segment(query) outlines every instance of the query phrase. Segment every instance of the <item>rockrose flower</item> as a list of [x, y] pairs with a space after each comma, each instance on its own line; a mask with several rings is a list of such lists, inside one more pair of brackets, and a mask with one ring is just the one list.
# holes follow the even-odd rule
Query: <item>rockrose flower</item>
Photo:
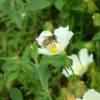
[[73, 35], [73, 32], [69, 31], [69, 26], [65, 27], [59, 27], [59, 28], [54, 30], [54, 34], [49, 31], [45, 31], [41, 32], [39, 37], [37, 38], [36, 39], [38, 43], [40, 45], [40, 49], [39, 47], [38, 49], [39, 54], [49, 55], [50, 56], [59, 54], [64, 51], [64, 50], [67, 46], [69, 43], [69, 41]]
[[[68, 57], [71, 58], [73, 62], [71, 68], [67, 68], [67, 67], [63, 69], [62, 73], [67, 77], [68, 77], [72, 75], [73, 75], [73, 73], [76, 75], [81, 76], [86, 72], [89, 65], [89, 64], [93, 62], [93, 54], [90, 54], [89, 56], [88, 51], [86, 48], [84, 48], [80, 50], [79, 55], [78, 57], [76, 54], [72, 54], [72, 55]], [[66, 71], [67, 71], [67, 72], [66, 73]]]

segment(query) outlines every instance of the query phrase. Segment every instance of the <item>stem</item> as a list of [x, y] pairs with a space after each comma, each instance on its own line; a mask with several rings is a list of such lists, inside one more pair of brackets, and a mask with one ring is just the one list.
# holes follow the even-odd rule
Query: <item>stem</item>
[[4, 57], [0, 57], [0, 60], [15, 60], [19, 57], [16, 56], [14, 57], [6, 57], [8, 58]]
[[45, 93], [46, 95], [47, 93], [47, 98], [48, 96], [49, 100], [53, 100], [49, 93], [48, 89], [45, 87], [43, 80], [43, 78], [40, 71], [39, 64], [37, 59], [35, 59], [35, 65], [38, 75], [41, 85]]
[[6, 40], [6, 36], [5, 38], [2, 42], [3, 46], [2, 44], [4, 56], [6, 56], [6, 43], [7, 45]]

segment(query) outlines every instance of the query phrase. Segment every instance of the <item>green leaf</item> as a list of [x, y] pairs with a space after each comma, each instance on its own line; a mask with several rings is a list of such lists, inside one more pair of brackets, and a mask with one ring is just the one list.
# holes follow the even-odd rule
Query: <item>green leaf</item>
[[27, 9], [31, 11], [34, 11], [41, 10], [49, 6], [50, 6], [50, 2], [47, 0], [34, 0], [28, 3], [30, 4], [27, 5]]
[[87, 80], [90, 82], [90, 88], [94, 88], [96, 91], [100, 92], [100, 76], [99, 78], [100, 71], [99, 64], [98, 67], [94, 64], [96, 63], [92, 63], [92, 65], [91, 63], [88, 69], [88, 73], [87, 74], [88, 76], [87, 77], [91, 80]]
[[98, 32], [94, 35], [94, 36], [92, 40], [95, 41], [100, 41], [100, 31]]
[[55, 66], [53, 67], [59, 67], [57, 68], [64, 66], [66, 63], [66, 57], [63, 55], [55, 55], [57, 56], [52, 56], [51, 59], [51, 65]]
[[8, 0], [0, 0], [0, 4], [4, 3], [4, 2]]
[[56, 0], [55, 3], [55, 7], [59, 10], [61, 11], [62, 10], [65, 3], [64, 0]]
[[28, 47], [27, 45], [24, 51], [23, 50], [23, 54], [22, 58], [26, 58], [29, 57], [31, 50], [31, 48], [29, 44]]
[[15, 10], [15, 6], [14, 8], [9, 0], [8, 0], [5, 2], [1, 5], [0, 5], [2, 10], [5, 15], [7, 15], [11, 22], [16, 24], [18, 28], [21, 28], [22, 20], [22, 18], [19, 11], [16, 9]]
[[[4, 62], [4, 66], [2, 68], [5, 73], [13, 71], [17, 71], [15, 70], [19, 69], [20, 66], [18, 64], [19, 60], [18, 62], [16, 58], [15, 60], [7, 60], [5, 64]], [[9, 66], [10, 66], [10, 67], [9, 68]]]
[[11, 34], [11, 38], [8, 42], [9, 49], [11, 47], [15, 49], [17, 49], [19, 44], [21, 40], [21, 34], [18, 32], [13, 32], [15, 33]]
[[23, 97], [22, 93], [21, 92], [18, 88], [12, 88], [14, 87], [10, 88], [9, 93], [10, 98], [13, 100], [24, 100]]
[[78, 41], [72, 44], [73, 49], [80, 49], [84, 47], [85, 42], [81, 41]]
[[38, 55], [38, 46], [34, 44], [29, 44], [25, 49], [23, 53], [22, 59], [23, 58], [28, 59], [26, 58], [32, 57], [35, 61], [37, 59]]
[[40, 63], [44, 65], [49, 65], [51, 62], [51, 57], [46, 55], [42, 55], [44, 56], [42, 57]]
[[83, 3], [80, 4], [76, 6], [77, 5], [73, 6], [72, 7], [71, 9], [74, 11], [79, 11], [84, 12], [85, 11], [85, 7]]
[[56, 55], [54, 56], [43, 56], [41, 60], [41, 62], [43, 65], [47, 65], [51, 64], [52, 66], [58, 68], [64, 66], [66, 63], [66, 57], [63, 55]]
[[0, 72], [0, 93], [1, 93], [3, 85], [3, 76]]
[[48, 82], [51, 75], [49, 69], [48, 71], [48, 67], [44, 65], [38, 65], [34, 66], [34, 67], [32, 71], [29, 71], [25, 73], [26, 77], [26, 81], [30, 82], [32, 85], [29, 87], [33, 87], [32, 88], [33, 91], [32, 91], [35, 95], [35, 100], [49, 100], [46, 98], [50, 98], [50, 96], [48, 86]]
[[71, 59], [67, 57], [66, 58], [66, 67], [70, 67], [71, 66], [73, 62], [72, 59]]
[[84, 4], [83, 0], [77, 0], [77, 2], [74, 0], [70, 2], [69, 0], [70, 4], [70, 8], [74, 11], [79, 11], [84, 12], [85, 10], [86, 5]]
[[27, 70], [32, 70], [33, 68], [32, 63], [28, 57], [21, 59], [20, 63], [19, 61], [19, 65], [21, 68], [19, 69], [23, 69], [22, 70], [24, 69]]
[[8, 89], [11, 87], [13, 81], [18, 78], [19, 74], [19, 72], [15, 71], [17, 72], [13, 72], [5, 74], [4, 80], [5, 78], [5, 83]]
[[66, 63], [66, 57], [63, 55], [57, 55], [53, 56], [43, 56], [41, 60], [41, 63], [44, 65], [49, 65], [50, 64], [54, 67], [59, 67], [57, 68], [64, 66]]
[[38, 57], [38, 46], [34, 44], [30, 46], [31, 50], [31, 57], [35, 59], [39, 58]]
[[[13, 10], [8, 13], [8, 14], [10, 18], [18, 27], [19, 28], [21, 28], [22, 22], [22, 17], [21, 16], [17, 11]], [[12, 13], [12, 14], [11, 15], [11, 13]]]

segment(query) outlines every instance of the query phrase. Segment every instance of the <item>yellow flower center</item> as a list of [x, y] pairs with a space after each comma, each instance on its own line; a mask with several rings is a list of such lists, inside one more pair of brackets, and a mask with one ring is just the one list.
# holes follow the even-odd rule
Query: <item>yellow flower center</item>
[[57, 46], [55, 45], [57, 44], [53, 44], [48, 48], [49, 52], [54, 53], [56, 53], [58, 50]]
[[82, 73], [85, 69], [85, 65], [81, 64], [78, 66], [77, 65], [76, 74], [78, 75], [82, 74]]

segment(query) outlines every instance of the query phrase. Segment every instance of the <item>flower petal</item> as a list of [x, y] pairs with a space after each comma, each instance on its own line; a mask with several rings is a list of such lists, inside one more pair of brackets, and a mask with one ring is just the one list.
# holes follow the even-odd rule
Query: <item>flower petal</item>
[[97, 92], [93, 89], [88, 90], [84, 95], [83, 98], [84, 99], [76, 98], [76, 100], [100, 100], [100, 93]]
[[75, 72], [75, 71], [80, 64], [81, 64], [77, 55], [76, 54], [72, 54], [72, 55], [68, 57], [71, 58], [73, 62], [72, 66], [71, 66], [74, 72]]
[[83, 98], [85, 100], [100, 100], [100, 93], [97, 92], [93, 89], [88, 90], [84, 95]]
[[39, 37], [37, 38], [36, 39], [39, 45], [42, 46], [43, 46], [43, 42], [48, 36], [52, 36], [52, 33], [49, 31], [44, 31], [42, 32], [41, 32]]
[[65, 33], [69, 31], [69, 26], [65, 27], [60, 27], [54, 30], [54, 35], [59, 36], [64, 35], [62, 34], [67, 34]]
[[84, 99], [76, 98], [76, 100], [82, 100]]
[[88, 50], [86, 48], [82, 48], [84, 49], [81, 49], [79, 53], [79, 57], [81, 62], [81, 64], [87, 65], [88, 66], [92, 61], [93, 63], [93, 57], [92, 53], [89, 57]]
[[54, 30], [54, 36], [55, 34], [57, 38], [57, 42], [61, 45], [62, 45], [63, 49], [64, 48], [69, 44], [69, 41], [73, 35], [74, 34], [70, 31], [69, 30], [69, 26], [65, 27], [60, 27]]
[[38, 52], [39, 54], [50, 55], [46, 48], [38, 48]]

